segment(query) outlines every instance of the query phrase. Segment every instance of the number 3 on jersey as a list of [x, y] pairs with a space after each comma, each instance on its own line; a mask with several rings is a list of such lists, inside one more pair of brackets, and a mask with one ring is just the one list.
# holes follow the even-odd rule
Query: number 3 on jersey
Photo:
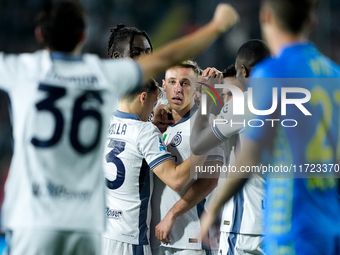
[[107, 163], [111, 163], [115, 164], [116, 168], [117, 168], [116, 179], [112, 181], [111, 181], [106, 178], [106, 186], [110, 189], [117, 189], [123, 185], [125, 178], [125, 167], [123, 163], [119, 157], [116, 157], [125, 150], [125, 147], [126, 143], [122, 141], [119, 141], [111, 139], [108, 145], [109, 148], [113, 148], [105, 157]]

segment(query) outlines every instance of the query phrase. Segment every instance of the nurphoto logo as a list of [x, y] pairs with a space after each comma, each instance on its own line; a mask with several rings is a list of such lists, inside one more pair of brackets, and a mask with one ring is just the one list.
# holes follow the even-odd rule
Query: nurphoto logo
[[[275, 112], [278, 106], [278, 99], [279, 95], [277, 87], [270, 87], [272, 94], [272, 104], [270, 108], [266, 109], [256, 109], [253, 102], [253, 88], [249, 86], [248, 91], [247, 101], [246, 103], [244, 93], [238, 86], [227, 84], [216, 84], [213, 86], [200, 82], [196, 82], [201, 85], [200, 89], [208, 94], [201, 94], [201, 115], [207, 115], [207, 95], [211, 96], [216, 106], [217, 104], [213, 94], [215, 93], [222, 106], [222, 101], [216, 89], [229, 89], [232, 94], [232, 116], [236, 116], [245, 115], [245, 107], [247, 106], [250, 113], [259, 116], [266, 116]], [[306, 116], [310, 116], [312, 115], [303, 104], [309, 102], [311, 98], [311, 92], [305, 88], [297, 87], [281, 87], [280, 96], [281, 94], [281, 116], [287, 116], [287, 105], [293, 105]], [[240, 122], [233, 122], [233, 119], [223, 119], [215, 118], [213, 121], [213, 126], [220, 124], [241, 125], [246, 126], [246, 124], [251, 127], [261, 127], [265, 124], [263, 120], [257, 119], [245, 119]], [[294, 119], [266, 119], [265, 121], [270, 122], [273, 128], [276, 121], [281, 121], [281, 125], [285, 127], [295, 127], [299, 123]], [[299, 95], [299, 98], [289, 98], [286, 96], [290, 93], [294, 93], [294, 95]], [[212, 94], [208, 89], [209, 89], [214, 93]], [[207, 89], [203, 88], [203, 86], [207, 87]]]

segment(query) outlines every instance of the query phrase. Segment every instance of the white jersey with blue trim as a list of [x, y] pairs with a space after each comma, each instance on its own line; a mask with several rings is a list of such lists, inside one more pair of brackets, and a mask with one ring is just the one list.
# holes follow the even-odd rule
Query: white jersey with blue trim
[[138, 245], [144, 245], [149, 244], [149, 229], [151, 217], [150, 199], [153, 188], [153, 178], [150, 178], [151, 172], [157, 165], [167, 160], [172, 160], [170, 153], [166, 151], [161, 138], [161, 134], [156, 126], [149, 122], [142, 122], [137, 114], [125, 113], [120, 111], [116, 111], [108, 132], [108, 141], [105, 150], [105, 155], [104, 170], [106, 178], [106, 210], [107, 226], [106, 231], [103, 235], [104, 237], [127, 243]]
[[[230, 232], [240, 234], [259, 235], [263, 235], [262, 216], [263, 218], [264, 194], [264, 186], [265, 180], [261, 177], [257, 175], [253, 175], [239, 192], [225, 204], [222, 213], [220, 230], [224, 232]], [[220, 124], [213, 127], [214, 132], [216, 136], [223, 140], [227, 139], [230, 151], [230, 158], [229, 165], [235, 165], [235, 156], [236, 146], [242, 146], [243, 133], [244, 129], [242, 125], [238, 125], [233, 127], [225, 124]], [[229, 107], [227, 103], [222, 109], [221, 112], [217, 117], [217, 119], [225, 119], [229, 120], [232, 118], [235, 122], [242, 123], [244, 116], [236, 117], [232, 114], [232, 101]], [[247, 92], [244, 93], [245, 101], [247, 103]], [[219, 184], [224, 184], [224, 182], [219, 182]], [[215, 191], [218, 192], [218, 187]]]
[[77, 56], [60, 53], [53, 53], [43, 50], [30, 54], [8, 55], [0, 52], [0, 88], [7, 92], [11, 100], [15, 148], [5, 189], [5, 198], [2, 210], [2, 226], [6, 229], [43, 229], [99, 232], [103, 231], [105, 224], [104, 210], [105, 204], [102, 160], [104, 149], [105, 135], [114, 103], [127, 92], [134, 89], [143, 81], [140, 66], [131, 60], [102, 60], [96, 55], [88, 54]]
[[[175, 223], [169, 234], [170, 242], [169, 244], [160, 243], [152, 234], [151, 241], [152, 249], [162, 246], [180, 249], [202, 250], [202, 243], [197, 237], [200, 231], [200, 217], [204, 210], [205, 198], [204, 200], [181, 216], [177, 218]], [[168, 150], [174, 159], [176, 165], [179, 165], [189, 158], [192, 153], [190, 146], [190, 122], [194, 123], [198, 108], [196, 104], [179, 122], [174, 125], [169, 126], [163, 135], [163, 139]], [[188, 189], [197, 178], [194, 178], [181, 192], [177, 192], [171, 189], [162, 182], [159, 178], [155, 177], [155, 185], [152, 200], [152, 217], [151, 230], [154, 231], [155, 226], [163, 219], [171, 208], [181, 199]], [[223, 152], [220, 146], [210, 151], [206, 161], [219, 161], [223, 162]]]

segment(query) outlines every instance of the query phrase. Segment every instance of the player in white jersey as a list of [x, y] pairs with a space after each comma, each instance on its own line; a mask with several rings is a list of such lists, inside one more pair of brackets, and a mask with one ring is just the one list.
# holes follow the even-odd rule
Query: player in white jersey
[[[206, 254], [201, 242], [197, 237], [200, 230], [200, 224], [199, 219], [204, 209], [205, 198], [217, 185], [218, 176], [213, 176], [216, 178], [204, 178], [195, 179], [180, 192], [176, 192], [167, 187], [157, 178], [155, 178], [155, 188], [152, 200], [152, 206], [153, 214], [151, 231], [155, 231], [155, 235], [161, 242], [160, 242], [151, 235], [151, 242], [154, 254]], [[170, 106], [172, 110], [172, 114], [175, 124], [169, 126], [163, 135], [163, 139], [166, 145], [168, 150], [174, 158], [176, 165], [181, 163], [190, 157], [191, 153], [189, 140], [190, 136], [190, 122], [194, 121], [198, 107], [194, 104], [193, 95], [195, 83], [194, 80], [198, 78], [198, 67], [196, 63], [192, 61], [185, 61], [180, 64], [167, 70], [165, 80], [163, 84]], [[210, 152], [204, 165], [222, 165], [223, 158], [222, 151], [216, 151]]]
[[135, 92], [125, 96], [120, 100], [118, 109], [108, 131], [108, 140], [105, 152], [105, 161], [104, 166], [106, 178], [106, 192], [107, 196], [106, 205], [107, 228], [103, 236], [103, 254], [151, 254], [151, 249], [149, 243], [149, 230], [151, 211], [149, 199], [153, 189], [152, 172], [156, 174], [161, 180], [174, 190], [179, 191], [190, 181], [190, 165], [203, 165], [205, 157], [193, 156], [182, 164], [176, 167], [170, 153], [166, 151], [161, 138], [161, 134], [156, 126], [147, 121], [159, 94], [158, 87], [154, 81], [146, 85], [143, 92]]
[[[263, 254], [262, 241], [263, 241], [262, 218], [264, 191], [263, 187], [264, 183], [264, 178], [254, 175], [237, 195], [224, 206], [221, 220], [219, 253], [224, 255], [230, 252], [234, 254]], [[192, 147], [193, 151], [199, 151], [199, 153], [224, 141], [229, 141], [230, 159], [229, 165], [233, 165], [235, 161], [235, 150], [236, 146], [242, 147], [242, 137], [244, 116], [240, 115], [233, 115], [233, 100], [229, 97], [229, 101], [225, 104], [220, 113], [212, 124], [206, 123], [205, 129], [194, 129], [192, 135]], [[247, 102], [248, 92], [246, 91], [246, 82], [254, 65], [270, 55], [269, 47], [263, 41], [257, 40], [250, 40], [241, 46], [238, 51], [235, 65], [236, 69], [236, 76], [240, 82], [245, 102]], [[202, 136], [204, 132], [215, 140], [209, 145], [198, 145], [202, 140], [196, 142], [197, 135]], [[230, 121], [228, 124], [222, 121], [217, 120], [228, 120], [232, 119], [233, 125]]]
[[77, 1], [63, 0], [49, 5], [40, 15], [36, 35], [39, 41], [43, 43], [46, 49], [32, 54], [8, 55], [0, 53], [0, 87], [8, 92], [12, 104], [15, 147], [9, 175], [6, 184], [5, 200], [2, 210], [2, 226], [7, 232], [8, 243], [11, 254], [98, 254], [100, 249], [100, 234], [104, 227], [104, 186], [101, 162], [104, 148], [105, 132], [114, 101], [126, 93], [136, 88], [164, 69], [199, 52], [221, 33], [237, 21], [237, 14], [227, 5], [219, 5], [212, 21], [194, 34], [168, 45], [154, 54], [140, 59], [137, 63], [131, 60], [101, 60], [95, 55], [81, 55], [80, 52], [84, 37], [85, 22], [82, 7]]

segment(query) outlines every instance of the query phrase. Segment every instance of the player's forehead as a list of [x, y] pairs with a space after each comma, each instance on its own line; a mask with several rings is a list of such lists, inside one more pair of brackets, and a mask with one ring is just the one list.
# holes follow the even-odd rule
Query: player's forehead
[[171, 79], [176, 79], [180, 80], [185, 79], [193, 79], [197, 78], [197, 77], [193, 69], [192, 68], [176, 67], [171, 67], [173, 68], [168, 69], [165, 74], [165, 78], [166, 80]]
[[147, 38], [143, 35], [135, 35], [131, 46], [132, 50], [134, 48], [142, 49], [146, 50], [144, 49], [151, 49], [151, 46]]

